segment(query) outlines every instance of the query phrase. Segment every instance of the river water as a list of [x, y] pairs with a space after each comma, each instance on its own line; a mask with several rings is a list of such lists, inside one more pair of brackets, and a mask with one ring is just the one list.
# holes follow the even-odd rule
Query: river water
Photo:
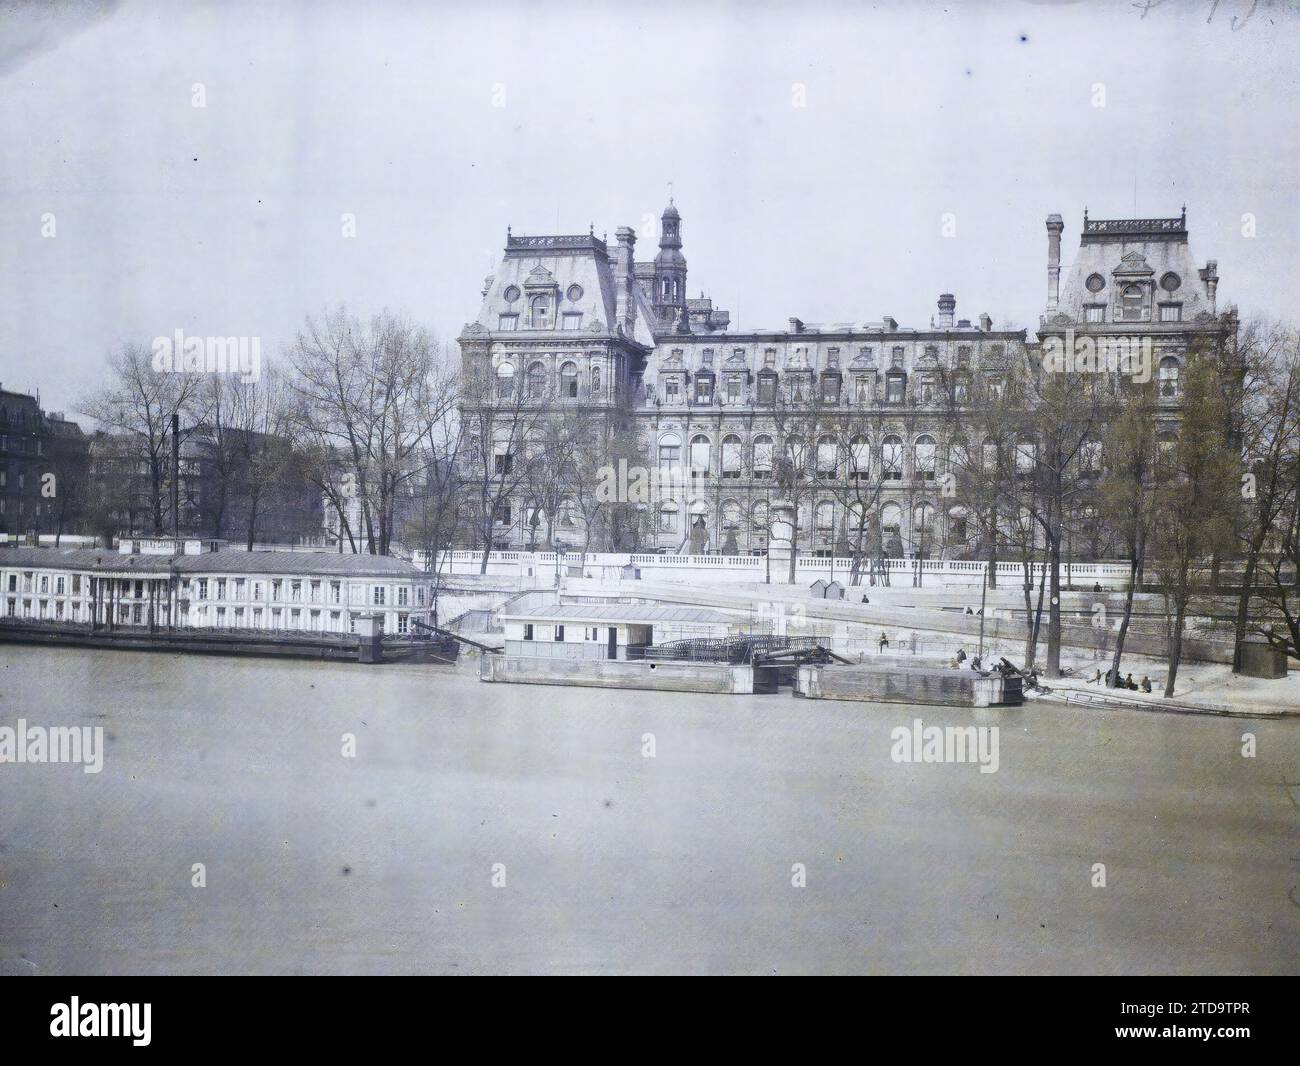
[[[70, 765], [0, 763], [0, 974], [84, 973], [871, 972], [1300, 972], [1300, 785], [1300, 720], [1268, 722], [1038, 706], [984, 712], [797, 700], [788, 695], [743, 697], [480, 684], [470, 667], [343, 664], [0, 646], [0, 725], [102, 726], [106, 753], [98, 775]], [[999, 768], [892, 761], [891, 730], [919, 718], [927, 725], [998, 725]], [[1245, 732], [1255, 734], [1256, 757], [1242, 757]]]

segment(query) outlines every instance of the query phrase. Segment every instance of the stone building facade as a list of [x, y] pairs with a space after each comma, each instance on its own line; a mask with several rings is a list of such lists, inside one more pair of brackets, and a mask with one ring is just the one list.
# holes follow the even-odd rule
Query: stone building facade
[[[662, 215], [659, 252], [652, 261], [636, 262], [634, 231], [619, 228], [616, 248], [588, 236], [508, 237], [502, 265], [484, 287], [482, 310], [459, 337], [466, 370], [495, 382], [491, 401], [503, 416], [595, 418], [634, 436], [642, 464], [655, 473], [651, 495], [641, 503], [636, 550], [757, 554], [793, 542], [799, 553], [966, 557], [977, 549], [966, 508], [952, 493], [952, 474], [981, 442], [969, 439], [975, 409], [1001, 393], [1016, 368], [1039, 365], [1045, 343], [1073, 343], [1078, 336], [1151, 341], [1162, 399], [1174, 421], [1185, 354], [1198, 337], [1235, 331], [1235, 314], [1216, 311], [1217, 264], [1196, 268], [1188, 250], [1185, 219], [1085, 220], [1078, 254], [1061, 285], [1061, 216], [1048, 217], [1048, 295], [1036, 340], [1023, 329], [994, 329], [990, 315], [959, 319], [953, 294], [939, 295], [936, 314], [926, 328], [904, 327], [889, 315], [867, 323], [810, 324], [791, 317], [784, 329], [731, 331], [729, 315], [706, 298], [688, 299], [681, 215], [671, 203]], [[530, 544], [527, 522], [538, 504], [522, 497], [503, 510], [494, 528], [494, 547], [513, 548]]]

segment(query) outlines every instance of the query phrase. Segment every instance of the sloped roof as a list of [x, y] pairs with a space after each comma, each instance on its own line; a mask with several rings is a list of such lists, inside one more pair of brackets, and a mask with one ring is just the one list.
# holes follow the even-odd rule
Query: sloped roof
[[608, 622], [622, 622], [634, 624], [646, 624], [671, 622], [692, 624], [725, 624], [745, 621], [744, 617], [706, 608], [690, 607], [660, 607], [636, 604], [565, 604], [538, 606], [517, 611], [504, 612], [502, 617], [507, 619]]
[[183, 574], [229, 573], [341, 576], [376, 576], [417, 577], [425, 573], [408, 561], [392, 557], [333, 553], [224, 550], [200, 554], [176, 556], [141, 554], [124, 554], [108, 549], [61, 549], [20, 547], [0, 549], [0, 567], [54, 568], [90, 572], [119, 573], [126, 571], [145, 573], [166, 573], [172, 570]]

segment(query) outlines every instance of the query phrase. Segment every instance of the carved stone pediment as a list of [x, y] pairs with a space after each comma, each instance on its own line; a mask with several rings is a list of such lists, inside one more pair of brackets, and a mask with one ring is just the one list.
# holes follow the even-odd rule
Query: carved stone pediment
[[525, 289], [553, 289], [558, 288], [554, 275], [539, 263], [529, 273], [525, 281]]
[[1136, 250], [1131, 250], [1122, 257], [1120, 263], [1112, 272], [1114, 276], [1148, 276], [1153, 275], [1154, 271], [1148, 264], [1143, 254]]

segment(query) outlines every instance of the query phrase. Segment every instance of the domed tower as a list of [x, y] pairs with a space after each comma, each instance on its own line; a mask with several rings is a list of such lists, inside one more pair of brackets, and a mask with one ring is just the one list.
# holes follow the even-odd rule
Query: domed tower
[[653, 302], [658, 322], [662, 325], [671, 326], [679, 322], [686, 307], [686, 292], [687, 262], [682, 252], [681, 217], [671, 200], [661, 216], [661, 235], [659, 245], [660, 250], [654, 261], [655, 290], [653, 296]]

